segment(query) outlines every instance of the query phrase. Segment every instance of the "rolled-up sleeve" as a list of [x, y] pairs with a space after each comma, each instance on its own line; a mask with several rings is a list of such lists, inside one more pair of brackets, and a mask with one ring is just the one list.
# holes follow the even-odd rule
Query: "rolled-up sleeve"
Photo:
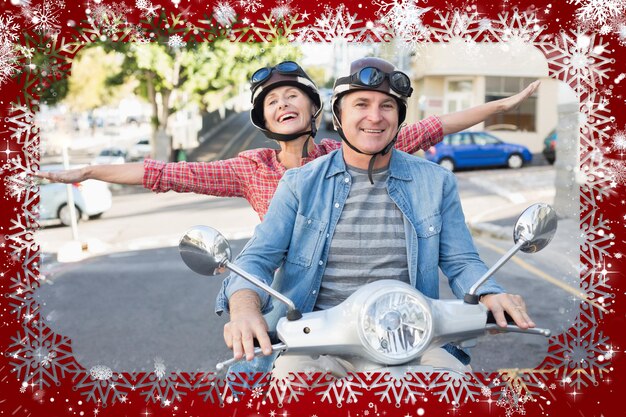
[[398, 150], [412, 154], [421, 149], [426, 150], [431, 147], [442, 141], [443, 137], [443, 125], [439, 116], [431, 116], [416, 123], [407, 125], [399, 132], [397, 141], [395, 146]]
[[144, 160], [144, 168], [143, 187], [157, 193], [170, 191], [184, 192], [227, 197], [243, 197], [243, 187], [238, 172], [240, 170], [244, 171], [243, 162], [238, 157], [226, 160], [207, 162], [184, 162], [169, 163], [148, 159]]

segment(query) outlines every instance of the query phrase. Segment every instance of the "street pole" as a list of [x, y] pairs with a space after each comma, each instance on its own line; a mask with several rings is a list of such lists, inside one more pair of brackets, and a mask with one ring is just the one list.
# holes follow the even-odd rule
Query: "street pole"
[[[74, 241], [78, 241], [78, 231], [77, 224], [76, 211], [74, 199], [73, 194], [73, 184], [66, 184], [67, 200], [67, 205], [70, 210], [70, 224], [72, 233], [72, 237]], [[62, 149], [62, 153], [64, 169], [67, 170], [69, 169], [69, 164], [68, 147], [65, 143]]]

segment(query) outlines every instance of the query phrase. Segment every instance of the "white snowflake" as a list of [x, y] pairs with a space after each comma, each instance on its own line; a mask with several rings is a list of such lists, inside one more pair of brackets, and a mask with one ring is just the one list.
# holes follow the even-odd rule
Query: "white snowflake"
[[252, 395], [251, 393], [252, 398], [256, 399], [260, 398], [263, 393], [263, 391], [261, 387], [255, 387], [252, 391]]
[[155, 358], [154, 363], [154, 369], [155, 374], [159, 380], [164, 378], [166, 373], [166, 366], [162, 358]]
[[386, 41], [388, 35], [385, 28], [371, 24], [362, 25], [363, 21], [357, 18], [357, 14], [352, 14], [343, 4], [334, 9], [328, 6], [325, 7], [325, 11], [316, 20], [315, 25], [304, 27], [297, 32], [296, 41], [305, 43], [310, 42], [365, 42]]
[[626, 24], [622, 23], [619, 23], [615, 29], [615, 33], [617, 34], [619, 40], [622, 45], [626, 45]]
[[132, 11], [125, 4], [121, 3], [104, 4], [100, 3], [92, 7], [89, 21], [93, 24], [96, 24], [105, 35], [112, 36], [123, 31], [128, 27], [128, 21], [126, 14]]
[[526, 413], [524, 405], [529, 399], [525, 396], [521, 396], [517, 394], [508, 388], [504, 388], [502, 391], [501, 396], [496, 403], [496, 405], [504, 408], [506, 417], [511, 417], [513, 414], [518, 413], [521, 415], [525, 415]]
[[605, 56], [609, 51], [606, 44], [601, 41], [596, 42], [596, 33], [589, 34], [578, 29], [569, 32], [563, 31], [556, 36], [553, 41], [539, 43], [538, 45], [547, 56], [552, 56], [551, 61], [552, 66], [557, 69], [552, 69], [550, 75], [565, 82], [580, 95], [596, 89], [598, 84], [602, 84], [604, 80], [608, 78], [608, 73], [613, 60]]
[[460, 374], [453, 372], [440, 372], [434, 374], [429, 386], [428, 390], [439, 398], [439, 401], [445, 401], [459, 407], [461, 402], [476, 401], [481, 391], [482, 383], [476, 380], [472, 374]]
[[236, 21], [236, 13], [231, 4], [226, 1], [217, 4], [213, 9], [213, 16], [218, 23], [224, 27], [228, 27]]
[[[270, 403], [280, 405], [297, 402], [306, 390], [307, 384], [302, 384], [303, 380], [296, 375], [292, 375], [288, 378], [282, 379], [277, 379], [273, 378], [270, 382], [264, 400]], [[262, 387], [256, 387], [254, 388], [262, 390]]]
[[59, 383], [66, 373], [72, 373], [76, 368], [75, 362], [71, 361], [72, 356], [69, 338], [54, 333], [44, 325], [43, 321], [39, 320], [30, 324], [25, 324], [22, 329], [24, 333], [18, 332], [17, 336], [11, 338], [12, 344], [7, 351], [7, 355], [11, 360], [19, 379], [27, 383], [37, 384], [40, 388], [53, 386]]
[[0, 44], [0, 86], [6, 82], [17, 73], [18, 69], [17, 64], [17, 58], [15, 50], [12, 43], [3, 40]]
[[598, 264], [602, 263], [604, 258], [608, 255], [608, 251], [613, 245], [613, 241], [615, 237], [614, 233], [611, 233], [610, 222], [604, 218], [601, 211], [596, 204], [595, 200], [590, 202], [594, 197], [582, 192], [583, 203], [595, 204], [584, 216], [581, 212], [581, 235], [584, 239], [583, 243], [581, 246], [582, 261], [586, 263], [590, 268]]
[[517, 9], [511, 13], [505, 12], [498, 15], [497, 21], [493, 22], [488, 25], [483, 21], [486, 19], [481, 19], [479, 26], [492, 35], [494, 41], [506, 43], [510, 45], [516, 45], [533, 43], [539, 39], [543, 29], [539, 23], [540, 21], [535, 13], [526, 12], [520, 13]]
[[42, 4], [38, 4], [33, 6], [29, 5], [23, 8], [22, 12], [26, 18], [27, 22], [31, 24], [35, 29], [37, 31], [45, 35], [54, 35], [59, 32], [61, 28], [58, 15], [61, 13], [61, 8], [57, 5], [51, 2], [44, 1]]
[[[34, 239], [35, 229], [36, 224], [30, 223], [28, 221], [28, 216], [20, 215], [15, 219], [10, 220], [11, 225], [9, 228], [9, 233], [3, 236], [11, 252], [11, 256], [16, 259], [20, 259], [31, 250], [38, 247]], [[32, 193], [32, 195], [36, 195], [36, 193]]]
[[[6, 295], [9, 299], [9, 304], [12, 309], [9, 311], [15, 316], [18, 321], [23, 321], [26, 323], [35, 317], [40, 307], [35, 301], [32, 296], [34, 292], [40, 285], [35, 276], [34, 279], [28, 279], [35, 274], [31, 263], [25, 263], [25, 273], [23, 279], [21, 274], [11, 278], [11, 293]], [[28, 254], [32, 256], [39, 256], [38, 249]]]
[[402, 41], [404, 45], [413, 49], [419, 46], [421, 42], [428, 39], [430, 35], [430, 29], [422, 23], [422, 18], [432, 7], [423, 8], [418, 7], [416, 3], [411, 2], [399, 1], [390, 4], [375, 0], [374, 4], [379, 6], [379, 10], [376, 14], [380, 16], [382, 22], [388, 24], [393, 30], [395, 35], [395, 39]]
[[186, 43], [180, 35], [171, 35], [168, 41], [168, 46], [172, 48], [180, 48], [185, 47]]
[[369, 376], [374, 379], [371, 383], [367, 385], [367, 390], [373, 392], [375, 396], [379, 398], [379, 401], [399, 406], [403, 403], [415, 403], [417, 400], [429, 386], [428, 380], [430, 376], [428, 373], [420, 372], [421, 373], [410, 372], [410, 367], [404, 376], [400, 378], [393, 377], [387, 373], [374, 373]]
[[89, 372], [92, 378], [102, 381], [106, 381], [110, 380], [113, 376], [113, 371], [108, 367], [104, 365], [97, 365], [93, 367], [92, 367]]
[[626, 9], [626, 1], [622, 0], [573, 0], [580, 6], [576, 13], [579, 20], [583, 22], [589, 22], [601, 26], [605, 24], [612, 18], [621, 15]]
[[89, 401], [106, 406], [117, 402], [124, 403], [130, 391], [134, 390], [134, 382], [126, 375], [113, 372], [110, 368], [105, 365], [96, 365], [88, 371], [78, 371], [74, 377], [75, 384], [74, 388]]
[[[547, 357], [554, 361], [560, 362], [557, 371], [561, 376], [561, 380], [565, 383], [573, 386], [577, 389], [591, 385], [597, 385], [603, 374], [609, 372], [611, 363], [609, 359], [604, 357], [608, 340], [598, 328], [597, 323], [584, 321], [580, 315], [574, 325], [568, 332], [550, 340], [553, 345], [548, 351]], [[601, 355], [605, 360], [598, 360]]]
[[608, 170], [608, 175], [615, 183], [624, 185], [626, 182], [626, 165], [625, 161], [619, 160], [614, 160], [610, 162], [610, 166]]
[[348, 376], [341, 379], [336, 379], [332, 378], [325, 387], [325, 389], [318, 394], [321, 396], [320, 402], [326, 402], [340, 406], [344, 403], [356, 403], [361, 395], [362, 396], [365, 385], [359, 374], [349, 374]]
[[270, 13], [275, 19], [280, 20], [284, 19], [296, 12], [291, 3], [291, 0], [282, 0], [278, 1], [276, 6], [272, 8]]
[[12, 105], [11, 110], [11, 115], [7, 120], [11, 137], [12, 138], [18, 141], [18, 143], [23, 143], [25, 135], [34, 135], [36, 130], [35, 121], [35, 114], [31, 109], [23, 105], [20, 106]]
[[479, 14], [475, 10], [470, 13], [463, 13], [459, 10], [455, 10], [451, 12], [436, 11], [437, 18], [435, 21], [438, 27], [432, 27], [431, 30], [435, 41], [442, 42], [464, 42], [471, 46], [474, 44], [481, 30]]
[[623, 152], [626, 151], [626, 131], [622, 130], [616, 132], [613, 136], [612, 141], [612, 148], [617, 151]]
[[194, 377], [194, 374], [172, 373], [159, 378], [155, 373], [146, 373], [135, 385], [136, 389], [140, 390], [140, 394], [145, 397], [146, 401], [160, 402], [162, 405], [167, 401], [171, 402], [178, 401], [191, 390], [192, 386], [190, 379]]
[[3, 14], [0, 17], [0, 43], [11, 42], [16, 42], [19, 38], [18, 33], [20, 28], [18, 23], [14, 21], [14, 16], [7, 16]]
[[263, 3], [259, 0], [239, 0], [238, 3], [239, 7], [240, 7], [247, 13], [251, 13], [249, 12], [255, 13], [260, 9], [263, 7]]
[[28, 190], [33, 187], [33, 183], [31, 178], [24, 172], [21, 172], [14, 175], [6, 176], [4, 180], [6, 191], [9, 197], [14, 199], [20, 203], [25, 196]]
[[143, 13], [141, 13], [143, 17], [149, 18], [157, 16], [157, 12], [161, 7], [161, 5], [153, 5], [151, 1], [147, 0], [137, 0], [136, 3], [136, 7]]
[[223, 404], [223, 399], [230, 395], [230, 388], [225, 378], [219, 378], [215, 373], [207, 372], [200, 378], [198, 380], [193, 389], [197, 394], [203, 397], [203, 401], [206, 402], [210, 400], [212, 404], [216, 403]]

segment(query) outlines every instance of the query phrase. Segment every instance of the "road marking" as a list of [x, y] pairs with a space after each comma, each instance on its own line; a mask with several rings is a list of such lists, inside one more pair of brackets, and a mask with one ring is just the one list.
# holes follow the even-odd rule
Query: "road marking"
[[504, 188], [497, 185], [493, 182], [480, 179], [476, 177], [468, 177], [467, 180], [472, 183], [488, 191], [496, 194], [506, 199], [515, 204], [520, 204], [525, 202], [528, 200], [520, 193], [516, 192], [512, 192]]
[[[511, 260], [531, 273], [548, 282], [558, 287], [580, 299], [600, 309], [604, 312], [608, 311], [594, 300], [590, 299], [587, 295], [579, 289], [573, 287], [557, 279], [537, 268], [520, 259], [516, 256], [512, 256]], [[483, 245], [494, 251], [503, 255], [508, 252], [490, 243], [483, 239], [476, 239]]]

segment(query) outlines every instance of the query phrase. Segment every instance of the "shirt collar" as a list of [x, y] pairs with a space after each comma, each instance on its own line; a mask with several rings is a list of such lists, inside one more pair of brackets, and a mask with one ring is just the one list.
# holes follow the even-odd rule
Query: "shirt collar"
[[[410, 163], [404, 154], [392, 148], [389, 169], [389, 177], [405, 181], [412, 181], [408, 164]], [[331, 163], [325, 178], [329, 178], [335, 175], [346, 173], [347, 169], [343, 156], [343, 146], [336, 153], [332, 155]]]

